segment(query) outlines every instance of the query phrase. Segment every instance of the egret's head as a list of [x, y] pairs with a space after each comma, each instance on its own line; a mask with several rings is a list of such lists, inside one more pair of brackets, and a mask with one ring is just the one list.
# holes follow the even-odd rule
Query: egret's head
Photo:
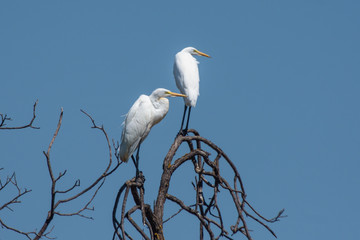
[[196, 48], [192, 47], [186, 47], [188, 48], [184, 48], [182, 51], [190, 53], [192, 55], [204, 56], [210, 58], [210, 56], [204, 53], [197, 50]]
[[158, 98], [171, 97], [186, 97], [186, 95], [181, 94], [172, 92], [169, 90], [163, 88], [159, 88], [155, 90], [154, 90], [152, 94], [150, 95], [153, 96], [155, 98], [160, 99]]

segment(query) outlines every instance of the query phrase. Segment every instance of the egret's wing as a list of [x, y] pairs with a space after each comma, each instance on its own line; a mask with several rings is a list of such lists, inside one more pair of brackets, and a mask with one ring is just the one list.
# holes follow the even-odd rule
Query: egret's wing
[[150, 129], [149, 125], [151, 125], [152, 107], [149, 97], [145, 95], [141, 95], [133, 105], [126, 116], [124, 123], [122, 134], [120, 149], [120, 156], [123, 161], [127, 161], [129, 157], [133, 154], [140, 143], [147, 135]]
[[181, 59], [176, 55], [174, 64], [173, 68], [173, 72], [175, 80], [177, 87], [183, 95], [184, 93], [185, 95], [184, 88], [184, 74], [181, 67], [182, 66]]
[[176, 84], [181, 93], [189, 96], [185, 100], [186, 104], [191, 106], [195, 106], [197, 98], [199, 94], [199, 83], [200, 79], [199, 78], [198, 63], [195, 58], [188, 53], [179, 52], [175, 57], [173, 72]]

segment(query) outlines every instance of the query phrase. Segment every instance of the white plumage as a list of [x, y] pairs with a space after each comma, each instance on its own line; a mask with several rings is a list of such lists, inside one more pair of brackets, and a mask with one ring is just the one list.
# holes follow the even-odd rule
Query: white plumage
[[192, 48], [186, 48], [175, 55], [175, 59], [173, 71], [177, 87], [183, 95], [184, 94], [188, 96], [184, 100], [186, 105], [194, 107], [196, 106], [197, 99], [199, 95], [199, 80], [200, 82], [199, 75], [198, 66], [199, 62], [191, 55]]
[[181, 93], [187, 96], [184, 100], [185, 104], [185, 108], [181, 127], [180, 131], [182, 131], [183, 124], [186, 112], [187, 107], [190, 107], [188, 117], [187, 124], [185, 130], [187, 131], [191, 108], [196, 106], [197, 99], [199, 95], [199, 81], [200, 81], [199, 77], [198, 62], [192, 55], [197, 55], [201, 56], [210, 57], [208, 54], [203, 53], [192, 47], [187, 47], [182, 50], [175, 55], [175, 59], [174, 63], [173, 72], [175, 78], [176, 84]]
[[145, 95], [141, 95], [135, 102], [130, 109], [126, 116], [125, 120], [123, 124], [123, 128], [119, 153], [121, 160], [125, 162], [132, 156], [135, 151], [148, 135], [150, 131], [153, 126], [161, 121], [166, 115], [168, 111], [169, 107], [169, 102], [166, 97], [174, 96], [178, 96], [185, 97], [185, 95], [172, 92], [163, 88], [159, 88], [154, 90], [150, 96]]

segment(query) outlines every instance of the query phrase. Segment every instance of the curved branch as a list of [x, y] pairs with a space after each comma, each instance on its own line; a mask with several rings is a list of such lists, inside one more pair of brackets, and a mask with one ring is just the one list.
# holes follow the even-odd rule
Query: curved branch
[[22, 126], [12, 127], [3, 127], [6, 126], [6, 121], [11, 121], [12, 119], [6, 116], [8, 115], [5, 114], [1, 114], [0, 112], [0, 130], [15, 130], [27, 128], [40, 129], [40, 127], [37, 127], [33, 126], [33, 123], [36, 117], [36, 107], [38, 103], [38, 101], [37, 99], [33, 106], [33, 114], [32, 118], [28, 124]]
[[[228, 198], [233, 202], [233, 206], [237, 214], [235, 226], [229, 226], [233, 235], [240, 231], [248, 240], [252, 239], [248, 226], [247, 217], [260, 224], [276, 237], [275, 233], [262, 221], [273, 222], [277, 221], [282, 216], [283, 210], [274, 218], [269, 220], [265, 218], [257, 211], [252, 207], [246, 199], [245, 189], [239, 173], [235, 165], [225, 153], [219, 147], [209, 140], [201, 137], [196, 130], [192, 129], [188, 131], [194, 135], [188, 136], [184, 136], [178, 135], [171, 146], [163, 162], [163, 171], [156, 201], [153, 211], [151, 210], [150, 206], [144, 203], [144, 191], [142, 183], [138, 185], [136, 177], [126, 182], [126, 192], [123, 200], [122, 209], [121, 221], [116, 220], [115, 215], [117, 205], [119, 200], [119, 196], [117, 197], [113, 214], [113, 220], [115, 231], [119, 239], [133, 238], [125, 231], [124, 222], [125, 217], [143, 238], [148, 239], [144, 232], [130, 215], [137, 210], [141, 211], [142, 219], [142, 223], [148, 225], [150, 229], [152, 239], [164, 239], [162, 228], [162, 224], [174, 218], [179, 212], [184, 211], [192, 215], [196, 216], [200, 227], [200, 240], [204, 239], [203, 228], [209, 235], [210, 239], [217, 239], [222, 238], [231, 239], [225, 225], [224, 216], [222, 213], [223, 206], [218, 202], [218, 196], [227, 194]], [[180, 198], [168, 193], [170, 187], [173, 174], [184, 165], [188, 161], [192, 161], [195, 178], [195, 183], [191, 183], [194, 187], [195, 192], [194, 196], [195, 204], [187, 205]], [[180, 210], [163, 222], [163, 218], [166, 199], [180, 206]], [[127, 195], [130, 188], [135, 204], [135, 205], [126, 212], [126, 203], [128, 200]], [[184, 143], [189, 147], [189, 151], [174, 160], [179, 147]], [[225, 164], [231, 169], [231, 174], [222, 175], [221, 167]], [[215, 159], [210, 159], [210, 152], [216, 151]], [[261, 218], [259, 219], [253, 216], [252, 212]], [[121, 234], [118, 233], [118, 229], [122, 230]], [[246, 205], [251, 209], [245, 209]]]
[[[89, 117], [93, 124], [92, 128], [101, 130], [104, 135], [106, 139], [107, 144], [109, 153], [109, 162], [107, 166], [103, 172], [98, 176], [94, 182], [84, 189], [78, 193], [65, 199], [61, 199], [55, 202], [56, 195], [59, 194], [68, 193], [72, 191], [77, 187], [80, 186], [80, 180], [76, 180], [73, 186], [66, 190], [62, 191], [56, 190], [56, 185], [59, 180], [65, 175], [66, 171], [59, 173], [57, 178], [54, 177], [54, 173], [51, 165], [50, 154], [51, 149], [56, 138], [59, 132], [62, 123], [63, 113], [63, 109], [61, 109], [59, 120], [56, 130], [52, 139], [49, 145], [47, 152], [43, 152], [46, 158], [46, 161], [52, 185], [51, 186], [51, 206], [44, 223], [34, 239], [34, 240], [39, 239], [44, 236], [46, 230], [53, 219], [54, 215], [65, 216], [78, 216], [90, 219], [92, 218], [81, 214], [86, 210], [93, 210], [93, 208], [89, 208], [89, 204], [90, 205], [100, 189], [103, 185], [107, 176], [118, 168], [121, 163], [118, 161], [114, 169], [109, 172], [110, 168], [112, 165], [112, 152], [110, 142], [107, 134], [103, 126], [100, 127], [96, 125], [94, 120], [89, 114], [82, 110], [80, 111]], [[67, 213], [61, 213], [55, 210], [59, 207], [59, 205], [70, 202], [78, 198], [96, 187], [94, 186], [98, 186], [94, 193], [91, 195], [90, 199], [86, 202], [82, 208], [73, 212]]]

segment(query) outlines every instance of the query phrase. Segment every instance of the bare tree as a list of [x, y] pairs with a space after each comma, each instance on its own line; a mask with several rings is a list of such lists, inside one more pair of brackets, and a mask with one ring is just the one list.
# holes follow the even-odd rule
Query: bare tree
[[[178, 135], [175, 139], [163, 162], [163, 171], [155, 205], [153, 210], [149, 204], [144, 203], [144, 180], [143, 176], [129, 180], [121, 187], [118, 193], [113, 210], [113, 218], [114, 232], [113, 239], [135, 239], [126, 228], [126, 219], [145, 240], [156, 239], [165, 240], [163, 231], [165, 223], [173, 218], [182, 210], [196, 218], [199, 223], [200, 234], [199, 239], [205, 239], [204, 230], [211, 239], [218, 239], [222, 237], [230, 240], [234, 234], [239, 233], [243, 234], [248, 240], [252, 239], [249, 229], [246, 217], [251, 219], [265, 227], [276, 238], [275, 234], [266, 223], [272, 223], [278, 221], [283, 215], [284, 210], [281, 210], [276, 217], [269, 219], [262, 216], [246, 199], [245, 189], [239, 173], [235, 165], [219, 147], [207, 139], [201, 137], [197, 131], [192, 129], [191, 136], [186, 136]], [[197, 175], [193, 183], [194, 189], [194, 201], [190, 206], [184, 203], [182, 194], [175, 191], [175, 194], [170, 194], [169, 190], [174, 173], [183, 166], [187, 162], [191, 162], [193, 166], [193, 171]], [[221, 212], [224, 207], [218, 202], [219, 192], [228, 194], [232, 200], [233, 204], [233, 208], [237, 213], [237, 217], [234, 221], [234, 225], [227, 228], [224, 223], [224, 218]], [[173, 202], [179, 207], [179, 211], [169, 218], [164, 221], [164, 213], [165, 203], [167, 200]], [[147, 225], [147, 233], [142, 229], [139, 224], [135, 222], [131, 215], [140, 210], [142, 218], [141, 224]], [[174, 160], [175, 155], [182, 144], [187, 144], [189, 152]], [[227, 164], [232, 170], [232, 176], [228, 176], [221, 175], [221, 168]], [[135, 204], [128, 210], [125, 209], [129, 199], [129, 193], [130, 191]], [[117, 210], [122, 192], [124, 195], [121, 204], [120, 218], [116, 217]], [[210, 160], [210, 153], [203, 149], [209, 149], [216, 152], [214, 158]]]
[[[27, 189], [22, 190], [18, 184], [15, 172], [10, 176], [6, 176], [5, 180], [0, 178], [0, 192], [5, 191], [10, 188], [16, 189], [15, 194], [7, 199], [3, 199], [0, 203], [0, 212], [4, 210], [4, 209], [8, 209], [12, 211], [12, 206], [16, 204], [21, 203], [21, 197], [32, 191]], [[36, 117], [36, 109], [38, 102], [37, 100], [33, 106], [33, 115], [29, 123], [21, 126], [6, 127], [8, 122], [13, 120], [5, 114], [0, 113], [0, 130], [15, 130], [28, 128], [39, 129], [39, 127], [34, 127], [33, 124]], [[4, 220], [0, 217], [0, 226], [7, 229], [18, 233], [28, 237], [30, 239], [30, 234], [36, 234], [36, 232], [24, 232], [17, 229], [6, 224]], [[0, 168], [0, 171], [5, 170], [2, 168]]]
[[[5, 180], [0, 179], [0, 192], [6, 190], [6, 188], [10, 188], [11, 187], [16, 189], [16, 193], [8, 199], [7, 200], [3, 199], [1, 200], [5, 202], [0, 202], [0, 212], [4, 210], [4, 209], [8, 209], [12, 211], [12, 205], [14, 205], [18, 203], [21, 203], [20, 198], [24, 195], [32, 191], [27, 189], [22, 190], [19, 186], [16, 178], [16, 174], [14, 172], [11, 176], [7, 176]], [[20, 234], [27, 235], [31, 233], [26, 233], [7, 225], [1, 217], [0, 218], [0, 226], [1, 226], [9, 230], [11, 230]], [[0, 168], [0, 171], [4, 169]]]
[[[50, 152], [61, 127], [63, 116], [63, 108], [61, 110], [57, 127], [48, 147], [47, 152], [43, 151], [51, 183], [51, 197], [50, 208], [44, 221], [39, 231], [34, 231], [26, 232], [10, 226], [6, 224], [4, 220], [0, 218], [0, 226], [20, 234], [27, 238], [36, 240], [42, 238], [46, 238], [51, 239], [50, 234], [53, 228], [48, 230], [51, 223], [55, 215], [62, 216], [79, 216], [84, 218], [93, 219], [90, 217], [85, 215], [83, 212], [95, 210], [90, 205], [100, 189], [103, 185], [107, 176], [111, 174], [123, 163], [119, 160], [113, 164], [112, 149], [108, 135], [103, 127], [97, 126], [91, 116], [83, 110], [80, 110], [92, 121], [92, 128], [100, 130], [105, 137], [107, 143], [109, 154], [109, 161], [103, 172], [91, 183], [81, 190], [76, 191], [80, 186], [80, 179], [76, 180], [72, 186], [66, 189], [59, 190], [57, 186], [58, 183], [65, 175], [67, 171], [59, 172], [56, 176], [51, 164]], [[32, 190], [21, 190], [17, 182], [15, 172], [10, 176], [6, 177], [5, 181], [0, 181], [0, 191], [6, 190], [7, 187], [11, 186], [17, 189], [17, 194], [6, 201], [0, 206], [0, 211], [4, 209], [11, 209], [10, 206], [20, 202], [20, 198]], [[90, 192], [92, 189], [93, 191], [88, 199], [84, 201], [83, 205], [78, 209], [68, 213], [62, 212], [58, 210], [61, 205], [68, 204]], [[33, 109], [33, 117], [28, 125], [17, 127], [4, 127], [7, 121], [12, 120], [6, 115], [1, 114], [1, 129], [13, 130], [27, 128], [32, 128], [39, 129], [32, 125], [36, 117], [36, 107], [38, 102], [35, 102]], [[62, 198], [61, 195], [73, 193], [70, 197]]]
[[[243, 182], [235, 165], [221, 149], [209, 140], [201, 137], [196, 130], [189, 130], [190, 136], [177, 136], [170, 148], [163, 162], [163, 171], [156, 201], [153, 207], [143, 201], [145, 192], [144, 185], [145, 179], [141, 171], [137, 178], [135, 177], [125, 182], [119, 190], [113, 208], [113, 222], [114, 230], [113, 239], [134, 239], [134, 234], [139, 234], [142, 238], [147, 240], [164, 239], [164, 224], [169, 221], [173, 221], [180, 212], [187, 213], [199, 223], [199, 239], [217, 239], [221, 238], [230, 239], [237, 233], [244, 235], [246, 239], [252, 239], [250, 232], [248, 220], [252, 220], [267, 229], [272, 235], [277, 237], [267, 224], [278, 221], [283, 215], [283, 209], [274, 218], [268, 219], [263, 216], [248, 202]], [[108, 135], [103, 126], [98, 126], [89, 114], [81, 110], [90, 120], [93, 128], [101, 131], [105, 138], [107, 144], [109, 157], [108, 162], [104, 169], [91, 183], [80, 190], [80, 180], [76, 180], [72, 186], [66, 189], [58, 189], [58, 184], [66, 174], [67, 170], [56, 174], [52, 167], [50, 153], [61, 127], [63, 115], [63, 109], [61, 109], [58, 124], [46, 152], [43, 150], [51, 184], [50, 208], [39, 231], [26, 232], [8, 225], [0, 216], [0, 226], [20, 234], [29, 239], [52, 238], [50, 234], [53, 228], [50, 227], [52, 221], [55, 216], [78, 216], [91, 219], [85, 212], [95, 209], [90, 206], [108, 176], [114, 172], [122, 163], [116, 153], [118, 149], [113, 140], [116, 161], [113, 161], [112, 147], [110, 143]], [[171, 192], [170, 186], [174, 177], [174, 173], [190, 161], [195, 177], [193, 182], [194, 198], [191, 204], [185, 203], [183, 194], [175, 191]], [[5, 209], [11, 209], [12, 205], [19, 203], [22, 196], [32, 191], [27, 189], [21, 190], [17, 182], [15, 172], [0, 182], [0, 192], [12, 187], [16, 189], [15, 194], [0, 204], [0, 212]], [[223, 210], [230, 207], [221, 205], [218, 201], [220, 194], [227, 194], [233, 203], [232, 207], [236, 212], [236, 216], [233, 220], [233, 225], [229, 226], [225, 224]], [[6, 115], [0, 114], [0, 129], [14, 130], [28, 128], [39, 129], [32, 125], [36, 117], [36, 111], [37, 101], [33, 107], [33, 116], [29, 124], [17, 127], [5, 127], [11, 119]], [[90, 192], [90, 196], [84, 200], [82, 207], [67, 213], [58, 211], [59, 206], [70, 203]], [[168, 219], [164, 219], [165, 204], [167, 200], [177, 205], [179, 210]], [[176, 158], [179, 147], [184, 144], [189, 152]], [[141, 214], [141, 223], [137, 222], [132, 216], [137, 211]], [[221, 175], [225, 167], [231, 169], [232, 175]], [[133, 205], [129, 208], [129, 193], [133, 200]], [[140, 224], [147, 226], [147, 230], [143, 229]], [[215, 152], [212, 158], [210, 152]], [[67, 194], [71, 197], [61, 197]], [[118, 210], [120, 204], [122, 210]]]

